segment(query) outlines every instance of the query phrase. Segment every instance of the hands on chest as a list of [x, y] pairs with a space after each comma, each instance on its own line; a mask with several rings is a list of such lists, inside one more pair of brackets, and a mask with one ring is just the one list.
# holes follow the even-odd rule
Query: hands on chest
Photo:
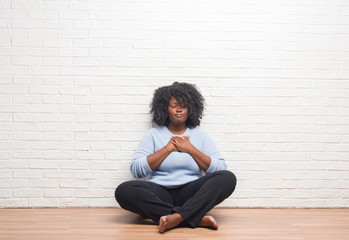
[[177, 137], [179, 136], [173, 136], [169, 141], [166, 146], [165, 146], [156, 152], [146, 157], [150, 168], [152, 169], [150, 170], [155, 170], [170, 153], [175, 151], [180, 152], [185, 152], [191, 155], [196, 162], [203, 171], [206, 171], [210, 165], [211, 161], [211, 158], [195, 148], [195, 146], [191, 144], [189, 136]]
[[181, 137], [177, 136], [173, 136], [170, 140], [168, 144], [171, 150], [172, 151], [185, 152], [189, 153], [193, 148], [194, 147], [190, 142], [190, 136], [185, 136]]

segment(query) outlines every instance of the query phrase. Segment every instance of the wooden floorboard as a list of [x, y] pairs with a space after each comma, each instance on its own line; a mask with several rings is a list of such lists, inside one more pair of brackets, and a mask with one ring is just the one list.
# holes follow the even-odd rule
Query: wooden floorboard
[[248, 240], [349, 240], [349, 209], [227, 209], [221, 208], [215, 209], [210, 212], [217, 220], [219, 227], [218, 231], [201, 228], [192, 229], [188, 228], [177, 228], [161, 234], [157, 232], [157, 226], [150, 221], [140, 218], [136, 215], [119, 208], [68, 208], [64, 209], [50, 208], [42, 209], [0, 209], [0, 239], [13, 240], [17, 239], [34, 240], [48, 239], [53, 240], [79, 239], [84, 240], [96, 239], [109, 240], [121, 239], [125, 240], [132, 239], [164, 239], [168, 240], [175, 239], [223, 239]]

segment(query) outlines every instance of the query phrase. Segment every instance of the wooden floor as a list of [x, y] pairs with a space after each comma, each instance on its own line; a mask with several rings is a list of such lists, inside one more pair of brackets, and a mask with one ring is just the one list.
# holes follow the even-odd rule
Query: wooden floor
[[201, 228], [192, 229], [188, 228], [176, 228], [162, 234], [157, 233], [157, 226], [148, 220], [141, 219], [137, 215], [118, 208], [85, 208], [45, 209], [0, 209], [0, 239], [9, 240], [13, 239], [38, 240], [44, 239], [57, 240], [77, 239], [82, 240], [99, 239], [103, 240], [116, 239], [135, 239], [139, 240], [148, 239], [154, 240], [159, 239], [223, 239], [246, 240], [301, 240], [305, 239], [314, 240], [349, 240], [349, 209], [221, 209], [215, 209], [210, 212], [217, 220], [219, 227], [218, 231]]

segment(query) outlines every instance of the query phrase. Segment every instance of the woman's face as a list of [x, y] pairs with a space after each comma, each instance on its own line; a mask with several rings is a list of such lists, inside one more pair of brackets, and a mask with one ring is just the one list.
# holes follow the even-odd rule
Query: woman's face
[[169, 101], [168, 108], [169, 123], [173, 124], [174, 125], [178, 125], [185, 124], [186, 121], [188, 117], [188, 108], [182, 104], [178, 103], [176, 98], [172, 96], [171, 97]]

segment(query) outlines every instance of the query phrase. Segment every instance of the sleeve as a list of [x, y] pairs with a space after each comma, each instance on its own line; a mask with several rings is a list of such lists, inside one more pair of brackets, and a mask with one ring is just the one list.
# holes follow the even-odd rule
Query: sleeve
[[221, 170], [226, 170], [227, 168], [227, 166], [224, 159], [219, 152], [215, 144], [211, 138], [207, 133], [204, 139], [205, 139], [203, 153], [204, 153], [211, 158], [211, 162], [209, 168], [204, 172], [206, 173], [210, 173]]
[[148, 131], [141, 141], [139, 146], [134, 155], [131, 163], [130, 170], [134, 178], [142, 178], [147, 176], [153, 172], [150, 167], [147, 161], [147, 156], [151, 155], [154, 151], [154, 143], [152, 135], [150, 131]]

